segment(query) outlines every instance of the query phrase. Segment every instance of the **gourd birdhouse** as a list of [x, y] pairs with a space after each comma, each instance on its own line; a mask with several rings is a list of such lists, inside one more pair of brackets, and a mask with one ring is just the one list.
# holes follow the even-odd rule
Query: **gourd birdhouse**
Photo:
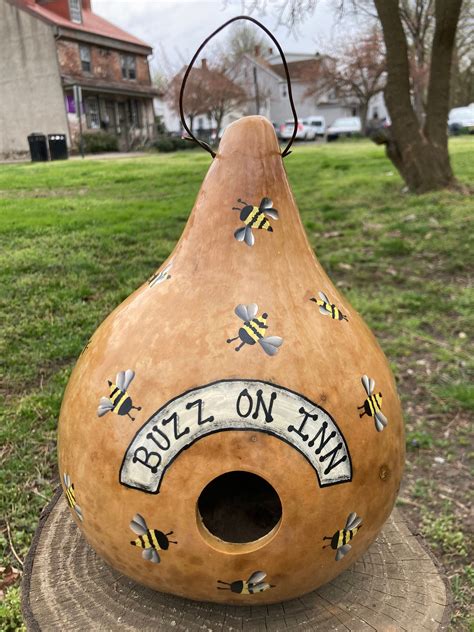
[[273, 125], [261, 116], [248, 116], [228, 126], [201, 188], [181, 239], [163, 266], [108, 317], [90, 339], [71, 376], [62, 405], [59, 430], [59, 462], [62, 484], [74, 520], [96, 552], [122, 573], [154, 589], [198, 600], [247, 605], [269, 604], [302, 595], [331, 580], [366, 551], [392, 510], [404, 466], [404, 433], [400, 405], [390, 367], [370, 330], [323, 270], [308, 243], [287, 178]]

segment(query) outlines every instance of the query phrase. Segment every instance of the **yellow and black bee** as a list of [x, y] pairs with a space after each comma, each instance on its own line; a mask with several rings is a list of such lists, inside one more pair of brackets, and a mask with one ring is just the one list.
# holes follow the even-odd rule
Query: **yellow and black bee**
[[76, 514], [79, 519], [83, 522], [83, 517], [82, 510], [76, 502], [74, 486], [71, 481], [69, 474], [65, 473], [64, 472], [63, 477], [66, 498], [69, 506]]
[[323, 548], [327, 548], [329, 546], [334, 550], [336, 550], [336, 554], [335, 558], [337, 562], [342, 559], [352, 548], [349, 543], [357, 533], [362, 524], [362, 520], [355, 512], [351, 512], [348, 517], [344, 528], [335, 532], [332, 536], [327, 536], [322, 539], [331, 541], [329, 545], [323, 546]]
[[148, 281], [150, 287], [160, 284], [167, 280], [171, 278], [169, 271], [172, 267], [173, 263], [171, 262], [161, 271], [153, 274]]
[[108, 398], [102, 396], [97, 411], [97, 415], [101, 417], [111, 410], [119, 415], [128, 415], [132, 421], [136, 420], [130, 414], [130, 410], [135, 409], [140, 411], [142, 407], [133, 406], [132, 399], [126, 390], [134, 378], [135, 372], [129, 369], [128, 370], [119, 372], [116, 377], [116, 383], [108, 382], [110, 389], [110, 393]]
[[329, 315], [333, 319], [341, 321], [342, 320], [348, 321], [347, 316], [342, 313], [334, 304], [331, 304], [327, 296], [321, 291], [317, 294], [319, 294], [320, 299], [312, 298], [310, 300], [316, 303], [319, 307], [320, 313], [324, 315]]
[[223, 584], [223, 586], [218, 586], [218, 590], [229, 590], [234, 593], [241, 594], [253, 594], [265, 591], [276, 586], [274, 586], [264, 582], [267, 573], [261, 571], [255, 571], [248, 579], [247, 581], [241, 580], [237, 580], [230, 583], [218, 580], [218, 584]]
[[244, 222], [245, 226], [235, 231], [234, 236], [239, 241], [244, 241], [249, 246], [254, 246], [255, 237], [252, 232], [252, 228], [266, 230], [273, 233], [273, 229], [266, 216], [276, 220], [278, 219], [278, 211], [272, 207], [272, 200], [266, 197], [261, 200], [259, 207], [250, 205], [239, 198], [238, 202], [244, 206], [241, 208], [233, 206], [233, 210], [240, 211], [240, 219]]
[[387, 425], [388, 421], [381, 411], [382, 403], [382, 396], [381, 392], [377, 393], [374, 393], [375, 381], [367, 376], [365, 375], [360, 379], [368, 396], [362, 406], [358, 407], [358, 410], [364, 411], [359, 415], [361, 419], [365, 415], [367, 415], [374, 418], [376, 430], [382, 432]]
[[227, 340], [227, 344], [240, 339], [241, 343], [234, 350], [239, 351], [245, 344], [254, 345], [258, 342], [266, 353], [271, 356], [275, 355], [283, 342], [283, 338], [275, 336], [265, 337], [265, 331], [268, 327], [267, 323], [268, 314], [264, 312], [261, 316], [257, 316], [258, 310], [258, 306], [255, 304], [246, 305], [240, 304], [235, 308], [235, 314], [245, 323], [239, 330], [238, 336]]
[[130, 523], [130, 527], [138, 536], [136, 539], [131, 541], [130, 544], [143, 549], [142, 554], [143, 559], [156, 563], [160, 563], [160, 557], [157, 551], [169, 549], [169, 543], [177, 544], [177, 542], [169, 540], [168, 536], [173, 534], [173, 531], [165, 533], [155, 529], [148, 529], [145, 519], [141, 515], [137, 513]]

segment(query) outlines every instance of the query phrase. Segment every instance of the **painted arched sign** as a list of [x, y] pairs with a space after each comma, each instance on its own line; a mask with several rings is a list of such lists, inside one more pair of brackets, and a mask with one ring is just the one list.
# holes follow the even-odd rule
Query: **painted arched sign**
[[336, 423], [329, 413], [302, 395], [277, 385], [262, 381], [237, 379], [219, 381], [190, 390], [167, 402], [140, 428], [126, 451], [120, 471], [120, 481], [123, 485], [151, 493], [158, 493], [166, 470], [182, 451], [198, 440], [213, 433], [232, 430], [266, 432], [284, 441], [300, 452], [315, 470], [319, 485], [323, 487], [350, 481], [352, 477], [350, 454], [344, 438]]

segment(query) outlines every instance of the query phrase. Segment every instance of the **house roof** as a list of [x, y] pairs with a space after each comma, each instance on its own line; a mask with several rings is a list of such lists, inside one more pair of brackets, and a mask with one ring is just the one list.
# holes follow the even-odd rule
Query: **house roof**
[[45, 5], [41, 5], [33, 0], [9, 0], [14, 4], [20, 8], [25, 10], [51, 24], [64, 28], [76, 31], [94, 34], [147, 48], [151, 53], [152, 47], [138, 38], [123, 30], [107, 20], [94, 13], [87, 7], [83, 5], [82, 12], [82, 23], [78, 24], [48, 9]]
[[[321, 65], [322, 61], [321, 57], [313, 57], [312, 59], [300, 60], [287, 63], [291, 80], [294, 81], [298, 81], [309, 82], [317, 78], [320, 73]], [[274, 71], [282, 77], [285, 78], [285, 70], [283, 64], [273, 64], [271, 67]]]

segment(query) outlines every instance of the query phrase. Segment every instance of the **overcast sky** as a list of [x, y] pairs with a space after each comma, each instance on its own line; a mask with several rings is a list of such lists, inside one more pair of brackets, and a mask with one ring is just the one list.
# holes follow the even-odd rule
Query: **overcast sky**
[[[242, 6], [239, 0], [144, 0], [92, 0], [92, 7], [95, 12], [118, 25], [153, 46], [154, 50], [153, 68], [166, 66], [162, 59], [166, 56], [175, 71], [190, 58], [204, 38], [221, 24], [230, 18], [240, 14]], [[335, 4], [334, 0], [319, 0], [315, 13], [300, 27], [297, 35], [290, 33], [285, 26], [276, 27], [276, 16], [269, 12], [263, 16], [257, 13], [251, 15], [263, 22], [276, 36], [285, 52], [298, 52], [313, 53], [322, 49], [332, 41], [347, 36], [348, 31], [355, 28], [353, 18], [348, 18], [342, 26], [336, 19], [331, 7]], [[216, 43], [220, 38], [225, 39], [226, 30], [215, 38]]]

